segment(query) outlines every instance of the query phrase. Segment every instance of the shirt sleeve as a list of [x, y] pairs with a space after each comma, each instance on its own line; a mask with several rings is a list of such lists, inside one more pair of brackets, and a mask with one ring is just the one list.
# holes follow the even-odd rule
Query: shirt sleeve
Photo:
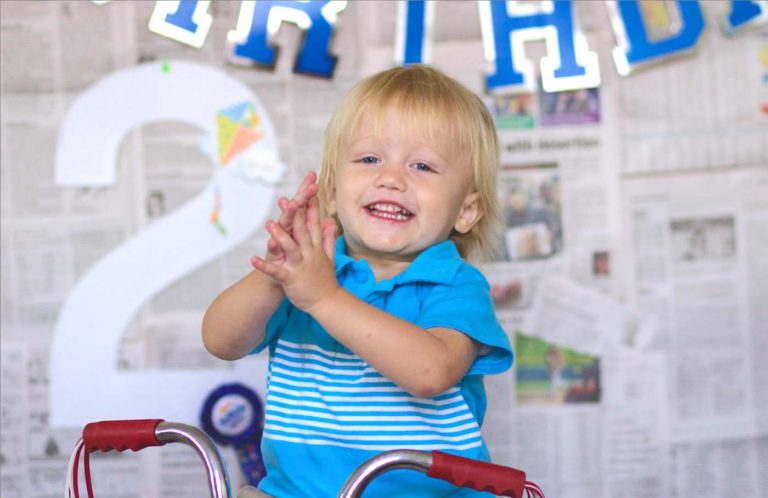
[[421, 312], [415, 324], [425, 329], [439, 327], [454, 329], [461, 332], [483, 345], [489, 346], [476, 358], [466, 375], [502, 373], [511, 367], [514, 355], [506, 333], [497, 321], [490, 293], [490, 286], [480, 271], [469, 265], [463, 265], [458, 271], [453, 283], [449, 285], [435, 285], [422, 302]]
[[252, 350], [250, 354], [257, 354], [272, 344], [281, 331], [285, 326], [288, 320], [289, 311], [292, 306], [288, 298], [284, 298], [277, 309], [267, 323], [264, 340]]

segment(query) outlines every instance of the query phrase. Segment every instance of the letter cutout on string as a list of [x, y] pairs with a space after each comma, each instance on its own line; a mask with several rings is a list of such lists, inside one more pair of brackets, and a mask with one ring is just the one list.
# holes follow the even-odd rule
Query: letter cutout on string
[[762, 25], [768, 22], [768, 1], [764, 0], [731, 0], [731, 8], [723, 23], [723, 29], [727, 35], [732, 35], [749, 28]]
[[174, 1], [157, 1], [148, 25], [150, 31], [196, 48], [202, 47], [205, 42], [212, 23], [212, 16], [207, 12], [211, 0], [176, 0]]
[[670, 34], [667, 38], [656, 40], [649, 39], [638, 0], [607, 0], [607, 4], [615, 37], [618, 45], [613, 51], [613, 58], [618, 73], [622, 76], [627, 76], [639, 68], [653, 62], [658, 62], [675, 55], [681, 55], [695, 48], [704, 28], [704, 20], [700, 5], [697, 1], [685, 1], [675, 0], [680, 16], [681, 24], [678, 30], [670, 26]]
[[434, 2], [430, 0], [408, 0], [404, 2], [398, 2], [397, 28], [395, 42], [395, 64], [400, 65], [431, 63], [432, 30], [434, 19]]
[[585, 39], [574, 19], [572, 1], [544, 1], [538, 6], [508, 1], [478, 2], [485, 56], [490, 61], [495, 63], [495, 72], [486, 78], [487, 87], [491, 92], [502, 90], [507, 93], [532, 92], [536, 87], [536, 79], [533, 64], [525, 58], [524, 42], [545, 39], [547, 55], [541, 59], [540, 66], [542, 85], [545, 91], [550, 92], [596, 87], [600, 85], [600, 72], [597, 54], [589, 50]]
[[[60, 311], [54, 330], [50, 363], [50, 405], [52, 426], [80, 426], [92, 420], [161, 418], [194, 424], [206, 395], [221, 384], [246, 379], [259, 385], [266, 380], [266, 361], [258, 356], [236, 363], [232, 369], [213, 369], [161, 371], [118, 371], [117, 360], [120, 338], [136, 312], [161, 290], [193, 270], [231, 250], [261, 227], [268, 215], [275, 192], [274, 185], [284, 169], [279, 160], [275, 131], [261, 103], [248, 87], [220, 70], [202, 65], [175, 61], [162, 64], [147, 64], [114, 73], [91, 86], [73, 104], [63, 122], [56, 153], [56, 180], [59, 185], [82, 186], [109, 186], [115, 183], [116, 154], [120, 141], [130, 129], [152, 122], [173, 121], [195, 125], [208, 134], [207, 142], [220, 144], [220, 153], [228, 162], [222, 166], [212, 145], [211, 158], [216, 168], [211, 180], [198, 196], [138, 233], [90, 267], [71, 290]], [[251, 117], [243, 123], [258, 123], [258, 131], [230, 129], [235, 135], [223, 133], [216, 122], [238, 119], [246, 112]], [[217, 221], [226, 227], [226, 235], [209, 222], [211, 210], [218, 196], [221, 202]], [[239, 158], [231, 158], [232, 146], [241, 150]]]
[[237, 27], [227, 34], [228, 42], [233, 45], [231, 59], [232, 63], [258, 64], [272, 69], [276, 64], [278, 50], [270, 43], [284, 21], [296, 24], [304, 33], [302, 46], [297, 56], [294, 68], [294, 72], [329, 78], [333, 75], [337, 58], [329, 53], [330, 44], [338, 15], [346, 6], [346, 1], [299, 2], [274, 0], [265, 0], [256, 2], [242, 2]]

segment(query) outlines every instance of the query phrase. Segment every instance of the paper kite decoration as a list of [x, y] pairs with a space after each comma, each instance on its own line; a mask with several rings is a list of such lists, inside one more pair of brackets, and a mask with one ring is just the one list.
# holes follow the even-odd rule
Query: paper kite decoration
[[217, 115], [218, 146], [218, 156], [220, 164], [225, 165], [238, 154], [260, 139], [263, 135], [260, 125], [261, 121], [252, 103], [246, 101], [220, 111]]

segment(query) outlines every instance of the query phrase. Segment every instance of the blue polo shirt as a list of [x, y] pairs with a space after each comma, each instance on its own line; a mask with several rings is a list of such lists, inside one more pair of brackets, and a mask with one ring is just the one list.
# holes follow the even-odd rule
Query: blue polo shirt
[[[426, 249], [402, 273], [378, 283], [366, 260], [355, 260], [346, 255], [345, 241], [343, 237], [337, 239], [335, 262], [337, 278], [341, 286], [365, 302], [422, 328], [446, 327], [460, 331], [481, 345], [479, 354], [462, 381], [434, 398], [417, 398], [384, 377], [327, 333], [311, 316], [284, 300], [268, 323], [265, 340], [253, 353], [269, 348], [270, 362], [262, 451], [268, 474], [258, 487], [276, 498], [301, 497], [335, 497], [348, 477], [364, 461], [384, 451], [393, 449], [438, 450], [488, 462], [489, 455], [479, 430], [487, 407], [482, 375], [501, 373], [510, 368], [513, 357], [509, 339], [496, 320], [488, 283], [479, 270], [462, 260], [454, 243], [445, 241]], [[375, 479], [365, 492], [366, 498], [452, 496], [492, 496], [460, 488], [413, 471], [397, 470]]]

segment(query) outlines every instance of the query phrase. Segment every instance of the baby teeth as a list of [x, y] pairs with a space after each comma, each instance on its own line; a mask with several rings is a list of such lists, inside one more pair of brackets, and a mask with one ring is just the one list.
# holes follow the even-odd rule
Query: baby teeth
[[378, 203], [370, 206], [369, 208], [378, 212], [399, 214], [410, 215], [408, 211], [400, 207], [393, 204], [388, 204]]
[[403, 221], [408, 219], [408, 217], [402, 214], [396, 213], [390, 213], [381, 211], [377, 211], [377, 215], [381, 217], [391, 219]]

